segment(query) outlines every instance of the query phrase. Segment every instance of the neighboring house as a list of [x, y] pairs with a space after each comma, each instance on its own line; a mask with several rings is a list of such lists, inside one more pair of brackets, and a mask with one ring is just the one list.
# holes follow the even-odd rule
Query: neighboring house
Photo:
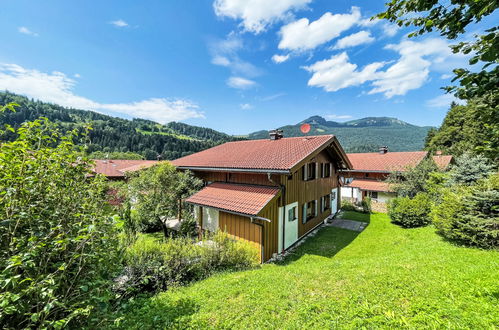
[[339, 170], [351, 169], [351, 164], [336, 138], [332, 135], [283, 138], [280, 131], [272, 131], [270, 139], [229, 142], [173, 161], [172, 164], [181, 170], [190, 170], [205, 182], [205, 188], [186, 199], [186, 203], [194, 204], [197, 221], [203, 230], [214, 231], [218, 229], [226, 231], [234, 237], [250, 242], [261, 251], [261, 260], [265, 261], [289, 248], [340, 208], [339, 189]]
[[150, 160], [126, 160], [104, 159], [97, 159], [92, 161], [96, 162], [93, 171], [97, 174], [101, 174], [105, 176], [111, 180], [125, 180], [125, 172], [132, 172], [146, 168], [150, 167], [158, 163], [158, 161]]
[[[386, 210], [386, 203], [397, 195], [390, 188], [389, 184], [385, 181], [391, 172], [403, 172], [408, 168], [416, 166], [424, 159], [428, 157], [428, 151], [400, 152], [389, 152], [387, 147], [381, 147], [378, 153], [349, 153], [347, 155], [354, 169], [342, 171], [342, 177], [347, 178], [351, 180], [341, 188], [341, 197], [356, 203], [369, 196], [374, 203], [375, 208], [380, 211]], [[447, 169], [452, 160], [452, 156], [443, 155], [439, 152], [432, 158], [439, 168], [443, 170]]]

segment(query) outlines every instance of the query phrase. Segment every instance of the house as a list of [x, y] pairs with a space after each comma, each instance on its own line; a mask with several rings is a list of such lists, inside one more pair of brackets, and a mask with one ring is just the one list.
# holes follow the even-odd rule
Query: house
[[340, 206], [339, 189], [339, 170], [351, 169], [351, 164], [337, 139], [332, 135], [282, 138], [281, 131], [271, 131], [270, 139], [229, 142], [173, 161], [172, 164], [181, 170], [190, 170], [206, 184], [203, 189], [186, 199], [187, 203], [194, 205], [196, 217], [201, 228], [208, 231], [225, 230], [233, 237], [249, 242], [259, 249], [261, 261], [265, 261], [289, 248], [324, 221], [328, 217], [338, 211]]
[[[353, 167], [352, 169], [342, 171], [342, 177], [349, 179], [347, 183], [342, 186], [341, 191], [342, 198], [356, 203], [361, 201], [366, 197], [370, 197], [373, 203], [373, 208], [378, 211], [386, 211], [386, 203], [397, 195], [390, 188], [389, 184], [385, 181], [391, 172], [403, 172], [407, 169], [418, 165], [421, 161], [429, 156], [428, 151], [398, 152], [389, 152], [387, 147], [381, 147], [378, 153], [349, 153], [347, 155]], [[447, 169], [452, 160], [452, 156], [443, 155], [439, 152], [432, 158], [437, 166], [443, 170]]]
[[150, 167], [158, 163], [158, 161], [150, 160], [126, 160], [104, 159], [97, 159], [93, 160], [95, 165], [93, 172], [97, 174], [101, 174], [111, 180], [125, 180], [125, 172], [132, 172], [146, 168]]

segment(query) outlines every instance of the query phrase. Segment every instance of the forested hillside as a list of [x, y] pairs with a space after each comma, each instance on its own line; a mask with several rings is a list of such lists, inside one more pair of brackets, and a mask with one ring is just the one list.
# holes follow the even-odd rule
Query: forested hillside
[[[395, 118], [385, 117], [369, 117], [342, 123], [332, 121], [328, 121], [319, 116], [313, 116], [297, 124], [280, 127], [283, 131], [285, 137], [300, 136], [305, 135], [299, 130], [302, 124], [307, 123], [311, 125], [311, 131], [306, 135], [315, 135], [334, 134], [338, 139], [346, 152], [376, 152], [379, 146], [388, 146], [391, 151], [407, 151], [422, 150], [424, 146], [425, 138], [431, 127], [421, 127], [410, 124]], [[268, 131], [259, 131], [249, 134], [249, 139], [260, 139], [268, 137]]]
[[[88, 153], [101, 152], [105, 153], [118, 152], [131, 152], [139, 154], [148, 159], [156, 159], [159, 154], [164, 159], [173, 159], [211, 147], [215, 145], [237, 139], [229, 135], [211, 129], [173, 122], [166, 125], [161, 125], [152, 121], [140, 119], [129, 120], [110, 116], [90, 111], [66, 108], [58, 105], [31, 100], [26, 97], [6, 92], [0, 92], [0, 105], [12, 102], [19, 104], [15, 112], [4, 113], [0, 118], [0, 125], [9, 124], [15, 127], [26, 121], [31, 121], [43, 116], [56, 123], [64, 129], [82, 128], [86, 125], [90, 125], [92, 129], [89, 134]], [[3, 136], [1, 140], [12, 140], [15, 136]]]

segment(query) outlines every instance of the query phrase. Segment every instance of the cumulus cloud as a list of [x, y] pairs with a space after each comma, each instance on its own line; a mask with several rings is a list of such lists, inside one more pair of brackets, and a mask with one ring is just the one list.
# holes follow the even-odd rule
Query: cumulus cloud
[[243, 103], [245, 104], [240, 104], [240, 108], [244, 110], [249, 110], [253, 108], [253, 106], [252, 105], [248, 103]]
[[362, 31], [355, 33], [340, 39], [333, 48], [334, 49], [342, 49], [356, 46], [373, 42], [375, 39], [370, 34], [370, 32], [366, 31]]
[[36, 33], [32, 31], [26, 27], [24, 26], [22, 26], [18, 28], [18, 32], [22, 33], [23, 34], [34, 36], [38, 36], [38, 33]]
[[220, 17], [227, 17], [238, 20], [242, 20], [241, 25], [245, 31], [252, 32], [256, 34], [263, 32], [267, 27], [276, 22], [284, 19], [290, 16], [292, 12], [306, 7], [312, 0], [225, 0], [215, 0], [213, 6], [216, 15]]
[[384, 23], [382, 27], [383, 32], [385, 36], [390, 37], [392, 37], [396, 35], [400, 28], [396, 24]]
[[405, 95], [408, 91], [419, 88], [427, 81], [431, 69], [438, 71], [444, 63], [453, 61], [455, 56], [451, 51], [446, 41], [439, 38], [430, 38], [420, 41], [404, 40], [398, 44], [387, 45], [385, 49], [396, 51], [401, 56], [384, 71], [379, 70], [389, 64], [385, 62], [375, 62], [365, 66], [362, 70], [358, 69], [357, 65], [350, 62], [348, 56], [345, 52], [333, 56], [329, 59], [317, 62], [304, 68], [313, 74], [308, 82], [309, 86], [320, 87], [329, 92], [333, 92], [347, 87], [360, 85], [370, 81], [372, 89], [367, 94], [383, 93], [387, 99], [397, 95]]
[[244, 45], [242, 38], [237, 33], [231, 33], [224, 39], [212, 40], [208, 45], [209, 50], [212, 57], [211, 63], [217, 65], [226, 67], [230, 69], [233, 75], [243, 75], [249, 77], [256, 77], [262, 74], [261, 70], [251, 63], [242, 59], [239, 55], [238, 52], [243, 49]]
[[227, 85], [230, 87], [238, 89], [248, 89], [256, 86], [256, 82], [252, 80], [241, 77], [233, 76], [227, 80]]
[[107, 104], [98, 102], [75, 94], [74, 89], [76, 82], [63, 73], [59, 72], [45, 73], [37, 70], [27, 69], [15, 64], [10, 64], [0, 63], [0, 90], [8, 90], [15, 93], [26, 95], [31, 98], [38, 99], [45, 102], [55, 103], [63, 106], [75, 108], [91, 110], [101, 112], [113, 112], [140, 118], [150, 119], [164, 124], [171, 121], [176, 121], [185, 120], [191, 118], [204, 118], [203, 113], [199, 111], [199, 106], [189, 100], [159, 98], [155, 98], [129, 103], [121, 103]]
[[278, 63], [282, 63], [288, 60], [289, 58], [289, 54], [285, 55], [280, 55], [276, 54], [272, 56], [272, 58], [273, 62]]
[[127, 27], [129, 24], [125, 21], [121, 19], [117, 19], [119, 20], [111, 21], [110, 24], [111, 24], [117, 27], [123, 28], [121, 27]]
[[337, 37], [343, 32], [349, 29], [361, 20], [360, 8], [352, 6], [350, 14], [332, 14], [329, 12], [326, 13], [316, 21], [310, 22], [307, 18], [303, 18], [290, 23], [282, 27], [280, 31], [281, 39], [278, 46], [279, 49], [286, 49], [296, 51], [310, 50]]
[[441, 95], [426, 101], [426, 106], [430, 107], [439, 108], [445, 108], [449, 107], [452, 102], [458, 103], [459, 104], [463, 104], [463, 101], [455, 97], [454, 95], [450, 94], [445, 94]]

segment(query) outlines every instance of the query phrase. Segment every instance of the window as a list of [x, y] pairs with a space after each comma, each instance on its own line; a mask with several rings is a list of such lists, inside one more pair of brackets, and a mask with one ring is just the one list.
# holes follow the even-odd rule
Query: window
[[293, 207], [288, 210], [288, 221], [295, 221], [297, 218], [296, 211], [296, 207]]
[[318, 215], [317, 205], [317, 201], [315, 200], [314, 200], [307, 203], [303, 204], [303, 223], [305, 223]]
[[321, 177], [324, 178], [330, 177], [331, 173], [331, 164], [329, 163], [321, 163]]
[[312, 180], [316, 178], [316, 163], [307, 163], [307, 164], [303, 166], [302, 170], [303, 178], [304, 181]]
[[321, 198], [321, 212], [323, 212], [330, 209], [330, 196], [329, 194], [322, 197]]
[[369, 196], [373, 199], [377, 199], [378, 197], [378, 192], [373, 191], [371, 192], [370, 193], [371, 196]]

